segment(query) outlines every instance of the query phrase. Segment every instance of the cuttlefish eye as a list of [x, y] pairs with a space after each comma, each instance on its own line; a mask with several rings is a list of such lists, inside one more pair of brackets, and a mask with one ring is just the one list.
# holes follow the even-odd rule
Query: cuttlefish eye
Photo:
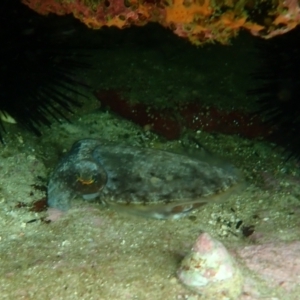
[[107, 181], [107, 175], [105, 171], [102, 166], [90, 160], [79, 160], [76, 164], [72, 173], [69, 179], [69, 182], [75, 192], [87, 198], [91, 195], [97, 196], [97, 194], [102, 190], [105, 185]]

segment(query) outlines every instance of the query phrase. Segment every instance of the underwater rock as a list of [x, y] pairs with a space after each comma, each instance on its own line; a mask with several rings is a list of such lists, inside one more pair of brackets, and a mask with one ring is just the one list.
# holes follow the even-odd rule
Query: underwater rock
[[221, 242], [214, 239], [207, 233], [203, 233], [198, 238], [191, 251], [183, 260], [177, 273], [180, 281], [190, 289], [197, 293], [202, 295], [203, 299], [210, 300], [235, 300], [241, 295], [243, 287], [243, 277], [236, 263]]
[[219, 165], [204, 161], [195, 155], [187, 154], [187, 155], [154, 149], [134, 147], [122, 144], [105, 143], [95, 139], [84, 139], [75, 143], [71, 149], [57, 166], [50, 178], [48, 189], [48, 206], [67, 211], [72, 205], [72, 200], [77, 196], [83, 197], [86, 201], [99, 197], [101, 202], [107, 204], [116, 209], [134, 214], [161, 219], [179, 217], [208, 202], [225, 199], [237, 187], [240, 180], [239, 172], [232, 166], [227, 164]]
[[[300, 289], [299, 283], [300, 265], [300, 260], [299, 256], [300, 252], [300, 241], [286, 242], [278, 242], [278, 240], [274, 240], [273, 242], [257, 245], [249, 245], [236, 250], [238, 256], [243, 262], [244, 265], [252, 271], [250, 272], [255, 274], [255, 279], [261, 280], [267, 284], [271, 289], [283, 295], [284, 295], [284, 299], [300, 299], [299, 295]], [[253, 292], [254, 288], [248, 292]]]

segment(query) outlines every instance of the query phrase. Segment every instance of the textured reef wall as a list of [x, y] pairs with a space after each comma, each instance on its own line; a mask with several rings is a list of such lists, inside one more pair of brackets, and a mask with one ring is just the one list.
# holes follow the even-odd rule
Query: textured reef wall
[[188, 39], [194, 44], [198, 45], [203, 43], [216, 41], [225, 44], [242, 29], [246, 29], [254, 35], [269, 38], [289, 31], [297, 26], [300, 21], [300, 8], [297, 0], [269, 0], [265, 1], [255, 0], [138, 0], [26, 0], [21, 1], [39, 13], [45, 15], [49, 13], [54, 13], [59, 15], [72, 14], [84, 23], [91, 28], [98, 29], [104, 26], [115, 26], [121, 29], [134, 25], [141, 26], [151, 22], [157, 22], [163, 26], [171, 29], [177, 35]]

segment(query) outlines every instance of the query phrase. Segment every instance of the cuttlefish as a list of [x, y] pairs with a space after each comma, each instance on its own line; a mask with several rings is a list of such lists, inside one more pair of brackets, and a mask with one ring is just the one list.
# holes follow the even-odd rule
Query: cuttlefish
[[143, 216], [159, 219], [178, 218], [187, 214], [206, 203], [223, 200], [239, 187], [242, 180], [240, 173], [236, 168], [227, 163], [213, 163], [211, 159], [200, 159], [197, 155], [189, 153], [185, 154], [148, 148], [141, 148], [123, 144], [106, 143], [96, 139], [83, 139], [74, 143], [71, 149], [59, 163], [50, 177], [48, 188], [48, 206], [67, 211], [72, 205], [74, 199], [80, 197], [86, 200], [98, 199], [102, 203], [119, 210]]

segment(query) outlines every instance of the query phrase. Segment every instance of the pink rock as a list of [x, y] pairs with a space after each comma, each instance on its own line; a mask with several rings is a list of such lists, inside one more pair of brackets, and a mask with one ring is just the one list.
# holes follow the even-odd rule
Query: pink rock
[[239, 269], [236, 263], [221, 242], [214, 239], [207, 233], [203, 233], [199, 237], [193, 247], [191, 252], [184, 258], [177, 273], [180, 281], [192, 290], [203, 296], [205, 300], [214, 299], [220, 300], [231, 299], [231, 300], [238, 299], [242, 292], [243, 282], [243, 278]]
[[265, 281], [265, 282], [269, 287], [277, 289], [279, 293], [281, 292], [286, 293], [286, 292], [290, 293], [299, 287], [300, 275], [300, 241], [296, 241], [291, 243], [271, 243], [260, 245], [247, 246], [241, 249], [237, 250], [237, 253], [249, 269]]
[[55, 222], [62, 218], [62, 217], [64, 214], [64, 212], [58, 209], [54, 208], [48, 208], [47, 211], [48, 215], [45, 220], [48, 221]]

